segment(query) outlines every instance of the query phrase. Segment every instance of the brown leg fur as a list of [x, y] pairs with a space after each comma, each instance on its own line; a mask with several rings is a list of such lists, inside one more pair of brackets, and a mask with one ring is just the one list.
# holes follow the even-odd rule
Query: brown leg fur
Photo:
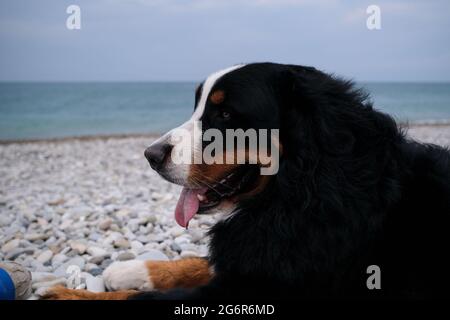
[[85, 290], [79, 290], [69, 289], [61, 286], [57, 286], [48, 290], [48, 292], [41, 298], [44, 300], [125, 300], [138, 292], [133, 290], [125, 291], [108, 292], [96, 293]]
[[[193, 288], [208, 283], [212, 276], [207, 260], [202, 258], [190, 258], [181, 260], [167, 261], [147, 261], [146, 265], [149, 270], [150, 280], [153, 284], [155, 290], [159, 291], [163, 291], [175, 288]], [[41, 299], [50, 300], [125, 300], [139, 292], [132, 290], [97, 293], [90, 292], [86, 290], [78, 290], [68, 289], [61, 286], [58, 286], [50, 289], [46, 295]]]
[[206, 284], [210, 281], [212, 274], [206, 259], [200, 258], [188, 258], [190, 259], [185, 259], [170, 261], [147, 261], [147, 266], [149, 269], [150, 276], [156, 290], [164, 291], [173, 288], [191, 288]]

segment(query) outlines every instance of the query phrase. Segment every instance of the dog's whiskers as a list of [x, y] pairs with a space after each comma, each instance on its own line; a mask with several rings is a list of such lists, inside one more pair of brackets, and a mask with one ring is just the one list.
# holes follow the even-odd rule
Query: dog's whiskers
[[[216, 184], [218, 184], [227, 188], [231, 190], [234, 190], [234, 188], [222, 182], [212, 178], [205, 175], [200, 172], [196, 172], [196, 174], [200, 175], [203, 178], [208, 179], [211, 183]], [[206, 184], [206, 182], [202, 181], [203, 182]], [[208, 184], [207, 186], [209, 186]]]
[[216, 189], [210, 184], [204, 181], [201, 181], [201, 182], [196, 179], [193, 181], [197, 183], [196, 184], [202, 183], [207, 186], [207, 187], [211, 189], [221, 196], [221, 197], [225, 195], [223, 194]]

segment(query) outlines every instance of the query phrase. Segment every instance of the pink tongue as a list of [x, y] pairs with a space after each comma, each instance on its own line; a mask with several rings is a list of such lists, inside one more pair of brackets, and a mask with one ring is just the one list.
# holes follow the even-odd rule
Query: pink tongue
[[193, 189], [183, 188], [175, 210], [175, 218], [178, 224], [183, 227], [188, 227], [189, 222], [197, 212], [199, 207], [199, 199], [197, 198], [197, 194], [203, 194], [206, 190], [197, 189]]

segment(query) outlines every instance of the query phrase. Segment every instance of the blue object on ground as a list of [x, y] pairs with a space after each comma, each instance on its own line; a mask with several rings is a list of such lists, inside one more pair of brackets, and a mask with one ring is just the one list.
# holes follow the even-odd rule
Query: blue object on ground
[[15, 298], [15, 288], [14, 283], [9, 274], [4, 269], [0, 268], [0, 300], [14, 300]]

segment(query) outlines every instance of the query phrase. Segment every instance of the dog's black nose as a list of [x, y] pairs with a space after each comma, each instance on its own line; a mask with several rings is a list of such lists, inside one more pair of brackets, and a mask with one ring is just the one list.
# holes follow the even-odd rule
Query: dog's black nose
[[153, 169], [157, 171], [161, 168], [167, 156], [170, 152], [172, 150], [172, 146], [169, 144], [165, 142], [161, 142], [159, 143], [153, 144], [145, 150], [144, 154]]

